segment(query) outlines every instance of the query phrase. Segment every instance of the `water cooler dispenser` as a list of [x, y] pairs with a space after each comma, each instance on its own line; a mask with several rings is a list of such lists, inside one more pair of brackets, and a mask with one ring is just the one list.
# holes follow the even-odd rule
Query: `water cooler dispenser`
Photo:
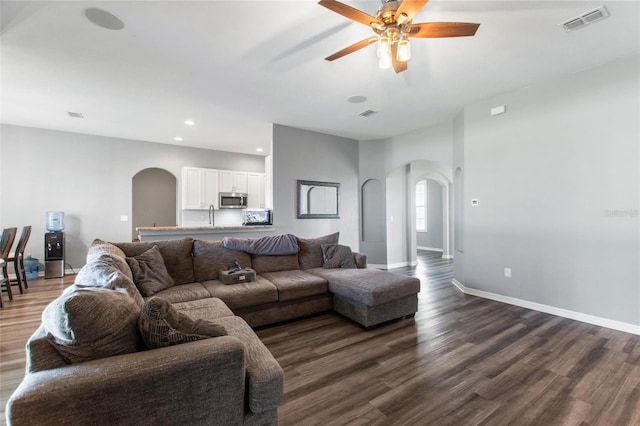
[[47, 230], [51, 232], [45, 233], [45, 279], [52, 278], [59, 278], [64, 277], [65, 262], [64, 257], [65, 250], [64, 237], [64, 212], [47, 212]]

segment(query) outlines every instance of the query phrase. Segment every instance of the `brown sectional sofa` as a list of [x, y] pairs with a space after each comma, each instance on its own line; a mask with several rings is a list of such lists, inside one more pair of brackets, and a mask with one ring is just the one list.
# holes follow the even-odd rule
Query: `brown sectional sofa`
[[[352, 253], [354, 269], [325, 269], [321, 244], [338, 244], [338, 233], [314, 239], [297, 238], [298, 253], [285, 255], [257, 255], [225, 248], [221, 242], [190, 239], [158, 241], [151, 243], [108, 243], [98, 240], [90, 247], [86, 264], [75, 279], [78, 285], [102, 287], [127, 293], [142, 311], [156, 298], [169, 302], [182, 324], [204, 321], [222, 328], [225, 335], [152, 349], [141, 347], [132, 353], [122, 353], [85, 362], [71, 362], [62, 355], [50, 329], [60, 324], [47, 325], [44, 313], [43, 323], [27, 343], [27, 375], [7, 404], [7, 420], [10, 425], [43, 424], [198, 424], [217, 425], [254, 424], [277, 424], [277, 408], [282, 398], [284, 374], [278, 363], [250, 328], [288, 320], [333, 309], [366, 327], [416, 313], [420, 284], [418, 279], [366, 268], [366, 256]], [[159, 249], [169, 283], [153, 294], [133, 276], [130, 260], [142, 257]], [[220, 282], [219, 271], [235, 261], [256, 271], [256, 281], [227, 285]], [[87, 321], [93, 320], [91, 313], [85, 313]]]

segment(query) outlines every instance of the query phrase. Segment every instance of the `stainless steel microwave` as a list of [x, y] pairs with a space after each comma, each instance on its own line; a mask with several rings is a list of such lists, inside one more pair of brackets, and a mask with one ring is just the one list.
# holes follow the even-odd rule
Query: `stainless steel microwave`
[[243, 209], [247, 208], [247, 193], [232, 193], [221, 192], [219, 195], [219, 209]]

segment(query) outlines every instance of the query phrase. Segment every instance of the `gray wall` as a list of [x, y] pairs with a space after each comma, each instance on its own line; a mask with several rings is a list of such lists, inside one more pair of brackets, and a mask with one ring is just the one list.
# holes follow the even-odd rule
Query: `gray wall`
[[390, 268], [402, 266], [406, 266], [411, 257], [410, 248], [411, 242], [408, 234], [410, 231], [409, 217], [407, 213], [410, 202], [409, 186], [410, 164], [403, 167], [397, 168], [387, 176], [386, 185], [387, 221], [387, 266]]
[[[274, 224], [277, 228], [278, 233], [289, 233], [308, 238], [320, 236], [340, 231], [340, 243], [350, 246], [353, 250], [359, 250], [359, 201], [358, 170], [358, 141], [274, 124], [272, 153], [273, 163], [273, 200]], [[297, 180], [308, 180], [340, 183], [340, 219], [297, 219], [295, 197]]]
[[[466, 201], [463, 282], [467, 287], [633, 324], [640, 325], [640, 215], [640, 161], [639, 157], [640, 71], [638, 55], [566, 77], [528, 87], [467, 106], [464, 112], [464, 181]], [[490, 117], [489, 109], [502, 104], [507, 106], [507, 114]], [[480, 198], [480, 206], [469, 206], [470, 198]], [[504, 267], [512, 268], [512, 278], [504, 278]]]
[[165, 169], [176, 177], [180, 191], [182, 166], [191, 166], [264, 172], [264, 157], [89, 135], [6, 125], [1, 125], [0, 159], [1, 169], [0, 214], [2, 227], [32, 225], [32, 234], [26, 251], [43, 261], [43, 234], [45, 230], [45, 213], [49, 210], [65, 211], [67, 263], [77, 269], [84, 264], [88, 245], [96, 238], [112, 241], [131, 241], [131, 222], [120, 222], [120, 215], [127, 215], [131, 221], [132, 209], [132, 177], [141, 170], [152, 167]]
[[431, 179], [427, 179], [427, 232], [417, 232], [417, 246], [419, 247], [443, 249], [443, 193], [442, 186], [437, 182]]

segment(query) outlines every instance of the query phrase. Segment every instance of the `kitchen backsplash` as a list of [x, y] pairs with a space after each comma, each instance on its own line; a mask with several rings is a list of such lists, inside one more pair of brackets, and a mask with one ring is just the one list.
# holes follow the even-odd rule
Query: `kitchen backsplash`
[[[209, 225], [209, 213], [205, 210], [182, 210], [182, 221], [181, 226], [185, 227], [194, 226], [196, 227]], [[238, 226], [242, 225], [242, 210], [217, 210], [214, 212], [215, 222], [215, 226]]]

